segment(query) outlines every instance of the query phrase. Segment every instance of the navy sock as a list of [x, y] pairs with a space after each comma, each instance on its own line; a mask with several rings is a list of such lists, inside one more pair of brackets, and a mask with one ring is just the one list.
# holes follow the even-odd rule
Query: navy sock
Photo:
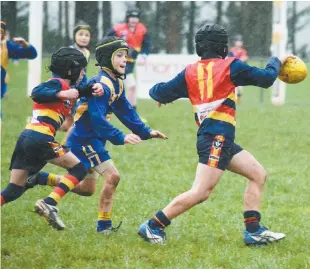
[[149, 220], [149, 223], [148, 223], [151, 229], [163, 229], [171, 224], [171, 222], [166, 216], [163, 212], [164, 211], [158, 211], [153, 218]]
[[249, 211], [245, 211], [243, 215], [244, 215], [244, 221], [246, 228], [247, 231], [251, 233], [253, 233], [259, 230], [260, 226], [261, 215], [260, 214], [258, 211], [251, 210]]
[[19, 186], [15, 184], [11, 183], [9, 183], [5, 189], [1, 192], [1, 205], [11, 202], [17, 199], [23, 194], [25, 190], [24, 186]]
[[112, 227], [112, 221], [110, 220], [98, 220], [97, 223], [97, 228], [101, 229], [99, 230], [104, 230], [109, 228]]

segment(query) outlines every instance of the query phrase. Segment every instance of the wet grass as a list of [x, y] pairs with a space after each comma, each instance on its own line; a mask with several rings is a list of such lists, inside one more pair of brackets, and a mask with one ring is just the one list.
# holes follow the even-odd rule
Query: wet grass
[[[168, 240], [165, 246], [149, 245], [141, 240], [136, 233], [137, 227], [178, 194], [190, 188], [195, 172], [197, 161], [195, 142], [197, 128], [193, 120], [191, 104], [184, 100], [158, 109], [152, 100], [139, 100], [139, 110], [142, 116], [147, 118], [152, 128], [161, 130], [169, 136], [169, 141], [150, 140], [136, 146], [107, 146], [122, 177], [117, 193], [113, 213], [115, 225], [122, 219], [124, 223], [119, 232], [107, 236], [96, 234], [97, 202], [102, 181], [98, 181], [96, 194], [91, 197], [81, 197], [74, 194], [67, 195], [59, 205], [61, 215], [68, 228], [60, 232], [52, 230], [44, 221], [31, 212], [36, 200], [48, 194], [51, 189], [47, 187], [38, 187], [27, 192], [18, 200], [3, 207], [1, 221], [2, 227], [1, 258], [2, 268], [10, 269], [17, 268], [41, 269], [80, 268], [169, 268], [173, 269], [180, 268], [270, 268], [274, 269], [293, 268], [310, 268], [310, 211], [308, 186], [310, 177], [309, 136], [310, 131], [309, 118], [310, 77], [301, 84], [287, 87], [287, 102], [285, 106], [277, 107], [270, 105], [269, 90], [265, 91], [265, 104], [260, 104], [260, 89], [249, 87], [245, 89], [244, 97], [237, 110], [237, 135], [236, 142], [252, 153], [265, 167], [269, 175], [262, 205], [262, 222], [274, 230], [286, 233], [288, 237], [280, 243], [261, 248], [249, 248], [244, 246], [242, 241], [243, 223], [243, 194], [246, 184], [242, 178], [227, 172], [215, 190], [208, 202], [199, 205], [173, 221], [167, 232]], [[1, 185], [5, 187], [9, 179], [8, 165], [17, 137], [24, 127], [27, 116], [31, 116], [31, 101], [26, 96], [26, 62], [21, 61], [19, 66], [10, 66], [10, 76], [9, 97], [3, 100], [3, 105]], [[63, 170], [48, 165], [45, 170], [63, 174]], [[118, 126], [119, 122], [113, 117], [112, 122]], [[95, 69], [90, 67], [88, 71], [94, 74]]]

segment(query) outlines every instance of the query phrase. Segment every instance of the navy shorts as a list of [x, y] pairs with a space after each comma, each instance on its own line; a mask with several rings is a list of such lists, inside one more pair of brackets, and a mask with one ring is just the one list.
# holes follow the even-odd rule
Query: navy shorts
[[69, 135], [66, 146], [70, 147], [70, 148], [73, 154], [83, 163], [85, 167], [90, 168], [92, 168], [110, 159], [112, 159], [111, 158], [108, 152], [105, 148], [105, 142], [98, 139], [97, 138], [85, 139], [83, 144], [77, 143], [74, 141], [73, 136]]
[[215, 167], [224, 171], [226, 169], [234, 155], [244, 150], [232, 140], [228, 138], [221, 135], [215, 135], [207, 133], [202, 133], [197, 135], [197, 152], [199, 156], [199, 163], [205, 164], [211, 167]]
[[37, 173], [46, 165], [49, 160], [60, 157], [67, 153], [68, 150], [56, 141], [50, 141], [42, 139], [35, 138], [27, 136], [22, 133], [18, 139], [12, 156], [10, 166], [10, 170], [15, 169], [19, 169], [26, 170], [30, 173]]

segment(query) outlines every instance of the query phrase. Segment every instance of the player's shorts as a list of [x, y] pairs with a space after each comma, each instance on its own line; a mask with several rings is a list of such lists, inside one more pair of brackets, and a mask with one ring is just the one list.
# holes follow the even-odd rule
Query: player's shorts
[[127, 91], [129, 89], [136, 86], [136, 81], [135, 77], [133, 73], [128, 74], [126, 75], [126, 79], [124, 81], [125, 87]]
[[105, 143], [100, 140], [95, 138], [86, 140], [85, 139], [86, 143], [82, 145], [74, 143], [70, 143], [70, 135], [67, 142], [67, 144], [70, 148], [72, 152], [84, 165], [86, 167], [89, 169], [95, 167], [111, 158], [108, 152], [105, 148]]
[[108, 159], [110, 160], [105, 161], [94, 167], [89, 169], [88, 172], [87, 177], [86, 175], [85, 180], [96, 180], [100, 177], [99, 176], [104, 174], [107, 170], [115, 167], [115, 165], [112, 159]]
[[226, 169], [234, 155], [244, 150], [232, 140], [221, 135], [215, 135], [207, 133], [202, 133], [197, 135], [197, 152], [199, 156], [199, 163], [205, 164], [211, 167], [220, 169], [224, 171]]
[[35, 132], [37, 134], [35, 136], [31, 136], [31, 133], [26, 130], [19, 136], [11, 159], [10, 170], [15, 169], [19, 169], [26, 170], [30, 173], [37, 173], [46, 165], [49, 160], [60, 157], [64, 155], [68, 152], [68, 149], [52, 139], [52, 137], [48, 136]]

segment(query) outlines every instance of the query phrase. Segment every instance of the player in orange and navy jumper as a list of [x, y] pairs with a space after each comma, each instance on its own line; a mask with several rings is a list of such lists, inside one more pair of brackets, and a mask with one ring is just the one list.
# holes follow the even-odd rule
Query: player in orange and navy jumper
[[212, 191], [222, 176], [225, 169], [246, 177], [249, 181], [245, 194], [245, 206], [244, 219], [246, 227], [244, 234], [244, 241], [246, 245], [266, 244], [272, 241], [278, 241], [286, 236], [281, 233], [275, 233], [260, 225], [260, 216], [259, 209], [260, 199], [266, 178], [266, 172], [260, 163], [248, 152], [244, 150], [234, 142], [235, 136], [236, 116], [235, 118], [236, 103], [234, 90], [237, 85], [252, 85], [269, 88], [277, 78], [281, 65], [287, 57], [280, 60], [275, 57], [271, 57], [265, 69], [250, 66], [235, 58], [226, 58], [228, 50], [228, 36], [226, 30], [217, 24], [207, 24], [198, 30], [195, 37], [196, 51], [201, 60], [188, 66], [172, 80], [166, 83], [158, 83], [150, 89], [150, 96], [161, 104], [169, 103], [179, 98], [189, 98], [195, 110], [195, 118], [199, 126], [197, 137], [197, 150], [199, 157], [195, 181], [191, 189], [177, 197], [162, 210], [158, 211], [153, 218], [141, 225], [139, 229], [139, 235], [149, 242], [154, 243], [163, 243], [166, 239], [164, 228], [170, 225], [172, 219], [183, 213], [199, 203], [207, 200]]
[[134, 69], [137, 58], [140, 53], [141, 57], [141, 64], [143, 58], [145, 62], [146, 57], [150, 52], [150, 38], [148, 34], [146, 26], [140, 22], [140, 11], [136, 9], [133, 10], [128, 10], [126, 13], [126, 22], [119, 24], [115, 25], [107, 34], [107, 36], [116, 36], [124, 39], [127, 43], [130, 49], [128, 53], [128, 59], [126, 67], [126, 73], [125, 86], [128, 92], [128, 100], [135, 110], [137, 107], [137, 103], [136, 80], [134, 74]]
[[[53, 75], [51, 79], [46, 82], [42, 83], [33, 89], [31, 96], [33, 100], [33, 117], [19, 137], [13, 153], [10, 166], [11, 172], [11, 181], [1, 193], [1, 205], [15, 200], [23, 194], [27, 176], [39, 172], [48, 162], [66, 168], [68, 172], [49, 196], [42, 200], [37, 201], [35, 208], [36, 212], [46, 218], [51, 225], [57, 229], [62, 229], [65, 227], [58, 215], [58, 210], [56, 206], [60, 199], [84, 178], [87, 173], [87, 169], [79, 160], [76, 156], [69, 152], [58, 143], [55, 139], [55, 135], [65, 118], [69, 113], [71, 109], [71, 102], [81, 96], [92, 95], [93, 88], [86, 88], [77, 90], [71, 87], [78, 83], [82, 78], [84, 74], [84, 69], [87, 63], [85, 58], [82, 53], [72, 48], [61, 48], [52, 55], [51, 64], [49, 68]], [[98, 84], [103, 92], [102, 87]]]
[[1, 56], [1, 97], [2, 99], [7, 91], [8, 75], [8, 63], [9, 58], [20, 59], [20, 58], [35, 59], [37, 56], [37, 52], [35, 48], [31, 45], [26, 42], [23, 38], [13, 38], [13, 41], [5, 40], [6, 29], [6, 23], [1, 20], [1, 52], [0, 50]]
[[[239, 39], [237, 39], [234, 43], [234, 47], [231, 48], [228, 54], [228, 57], [235, 57], [235, 58], [240, 60], [243, 62], [247, 62], [248, 60], [248, 55], [247, 51], [243, 48], [243, 41]], [[243, 88], [242, 86], [238, 86], [235, 90], [236, 92], [236, 96], [237, 100], [235, 101], [239, 102], [241, 98], [243, 92]]]

